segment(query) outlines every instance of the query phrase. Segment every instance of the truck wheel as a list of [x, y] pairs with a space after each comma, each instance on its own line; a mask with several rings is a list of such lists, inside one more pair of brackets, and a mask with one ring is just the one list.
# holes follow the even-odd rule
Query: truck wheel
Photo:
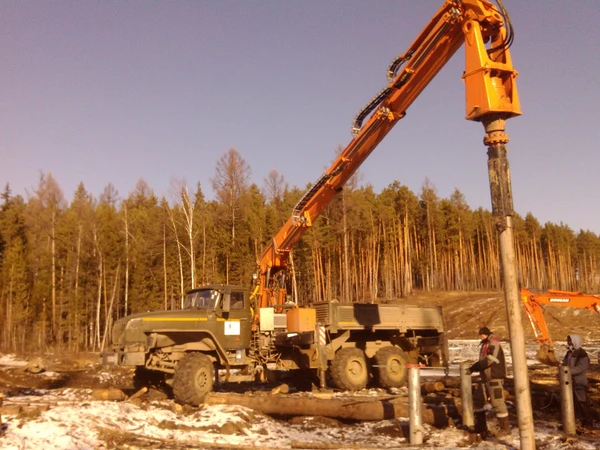
[[366, 358], [364, 353], [361, 349], [353, 347], [341, 348], [336, 354], [331, 364], [331, 375], [334, 382], [337, 387], [344, 390], [357, 391], [365, 388], [368, 382], [368, 377], [369, 373]]
[[176, 400], [181, 403], [197, 406], [203, 402], [205, 395], [212, 391], [214, 380], [214, 367], [209, 357], [200, 353], [188, 353], [178, 362], [173, 379], [173, 392]]
[[158, 388], [164, 383], [165, 379], [165, 375], [163, 372], [151, 370], [146, 368], [142, 366], [137, 366], [134, 373], [133, 378], [133, 386], [136, 391], [141, 389], [144, 387], [149, 387]]
[[393, 346], [389, 346], [378, 350], [374, 357], [376, 369], [375, 373], [379, 386], [383, 388], [400, 387], [406, 383], [408, 371], [406, 365], [408, 360], [404, 351], [397, 347]]

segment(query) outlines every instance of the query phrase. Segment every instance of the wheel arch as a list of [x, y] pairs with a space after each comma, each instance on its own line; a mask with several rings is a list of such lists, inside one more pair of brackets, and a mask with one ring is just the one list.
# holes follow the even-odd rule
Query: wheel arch
[[[213, 333], [207, 330], [191, 331], [182, 331], [170, 329], [164, 330], [156, 330], [148, 336], [149, 340], [153, 345], [150, 346], [160, 348], [164, 351], [169, 351], [173, 353], [179, 353], [200, 352], [208, 356], [215, 361], [228, 368], [229, 364], [226, 351]], [[167, 340], [172, 344], [165, 347], [160, 347], [159, 343]]]

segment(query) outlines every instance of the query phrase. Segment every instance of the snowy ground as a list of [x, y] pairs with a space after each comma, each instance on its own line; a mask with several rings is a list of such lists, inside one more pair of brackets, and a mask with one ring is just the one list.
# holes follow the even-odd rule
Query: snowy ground
[[[2, 414], [0, 449], [58, 450], [109, 449], [123, 448], [134, 449], [149, 448], [230, 449], [341, 449], [410, 448], [407, 418], [350, 424], [320, 417], [302, 417], [287, 421], [277, 420], [240, 406], [206, 406], [199, 408], [183, 408], [170, 400], [138, 402], [93, 400], [94, 389], [67, 388], [63, 389], [21, 389], [18, 394], [5, 398], [5, 404], [42, 405], [31, 413]], [[417, 448], [519, 448], [519, 433], [515, 426], [511, 436], [502, 439], [490, 438], [478, 443], [470, 443], [466, 432], [453, 427], [438, 429], [425, 424], [424, 444]], [[600, 441], [584, 436], [566, 437], [559, 431], [557, 422], [535, 423], [536, 445], [538, 449], [594, 449], [600, 447]], [[5, 370], [21, 371], [28, 363], [11, 355], [0, 355], [0, 374]], [[95, 374], [99, 386], [110, 385], [113, 374], [101, 367]], [[39, 377], [57, 377], [56, 373], [46, 371], [35, 375]], [[361, 396], [376, 395], [376, 392], [366, 390], [356, 395]]]

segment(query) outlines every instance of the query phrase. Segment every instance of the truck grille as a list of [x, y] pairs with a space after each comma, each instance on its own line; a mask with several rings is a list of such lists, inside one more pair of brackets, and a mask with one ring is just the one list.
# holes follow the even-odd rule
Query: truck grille
[[331, 323], [330, 310], [330, 305], [327, 303], [318, 303], [311, 306], [316, 310], [316, 322], [324, 325], [328, 325]]

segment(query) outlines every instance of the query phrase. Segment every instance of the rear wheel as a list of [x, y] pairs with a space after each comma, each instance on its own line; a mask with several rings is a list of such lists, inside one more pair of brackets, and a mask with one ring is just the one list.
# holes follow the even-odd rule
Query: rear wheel
[[389, 346], [378, 350], [374, 357], [376, 369], [375, 373], [379, 386], [383, 388], [400, 387], [406, 383], [408, 370], [406, 366], [408, 360], [404, 351], [397, 347], [393, 346]]
[[209, 357], [200, 353], [188, 353], [178, 362], [173, 379], [173, 392], [176, 400], [181, 403], [196, 406], [201, 404], [208, 393], [212, 391], [214, 380], [214, 367]]
[[360, 349], [353, 347], [341, 348], [335, 355], [331, 365], [331, 376], [336, 386], [340, 389], [354, 391], [360, 390], [365, 388], [368, 382], [369, 370], [364, 352]]

